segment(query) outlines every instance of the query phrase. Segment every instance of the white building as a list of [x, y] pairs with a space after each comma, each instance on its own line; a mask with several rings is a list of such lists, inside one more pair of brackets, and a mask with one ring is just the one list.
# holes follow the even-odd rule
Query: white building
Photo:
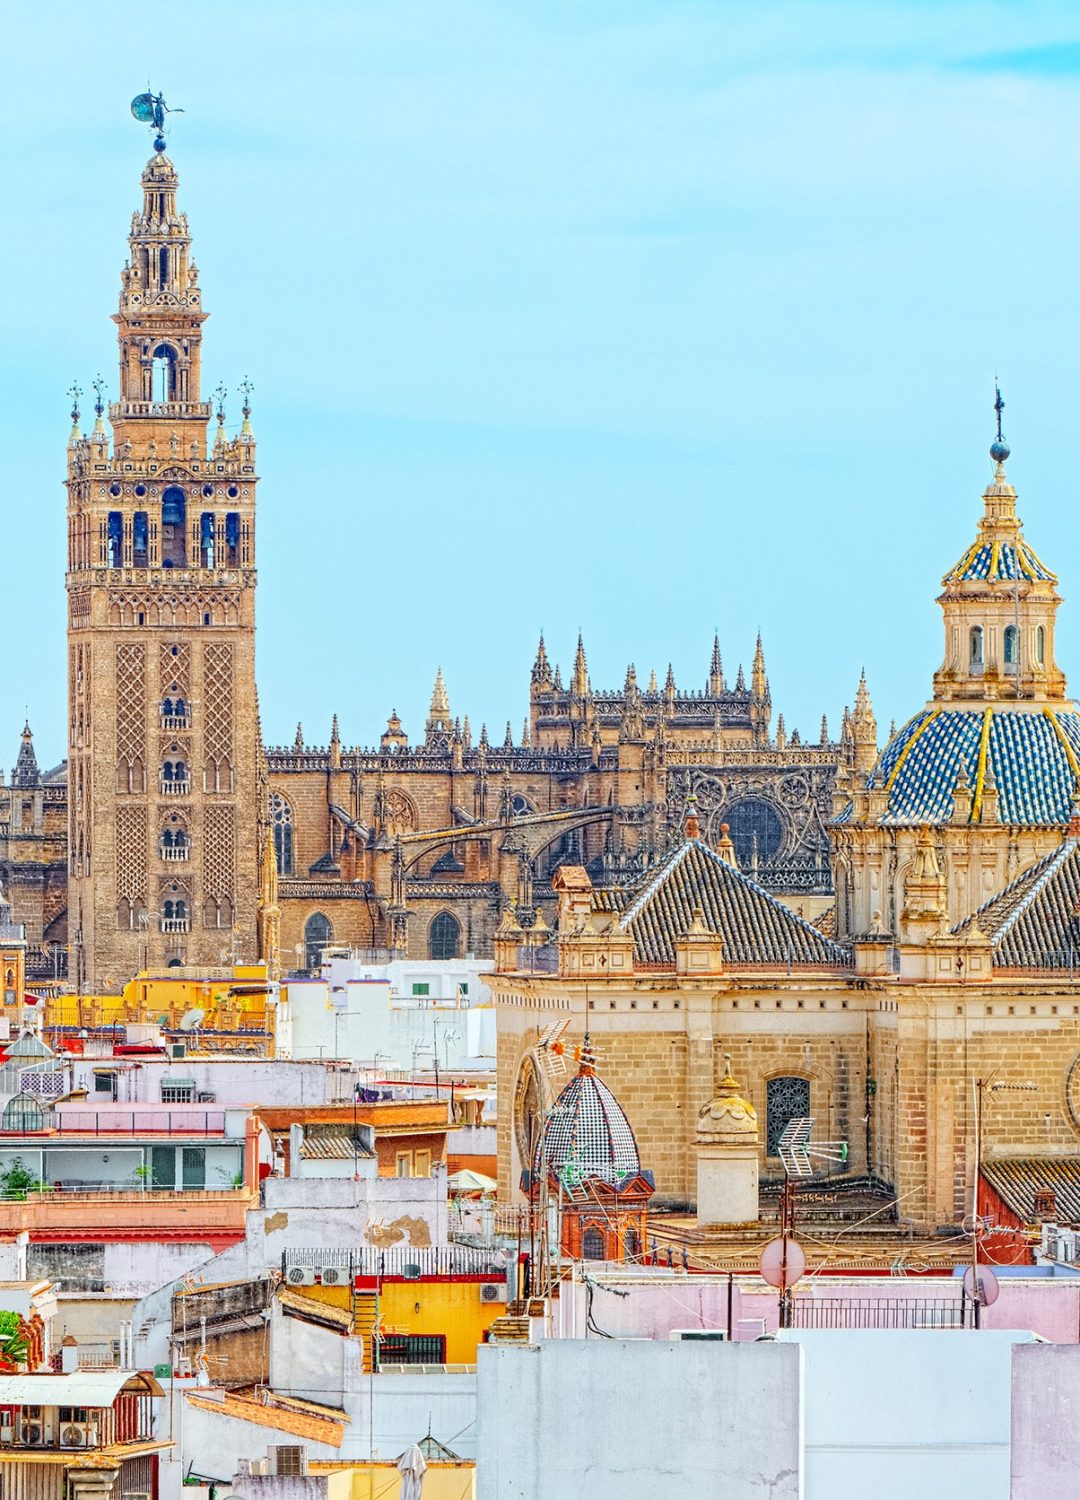
[[330, 950], [318, 979], [291, 979], [282, 984], [278, 1012], [277, 1046], [279, 1054], [297, 1059], [351, 1059], [378, 1073], [397, 1072], [442, 1072], [471, 1072], [495, 1068], [495, 1016], [485, 978], [491, 963], [470, 958], [459, 960], [399, 960], [370, 964], [341, 950]]

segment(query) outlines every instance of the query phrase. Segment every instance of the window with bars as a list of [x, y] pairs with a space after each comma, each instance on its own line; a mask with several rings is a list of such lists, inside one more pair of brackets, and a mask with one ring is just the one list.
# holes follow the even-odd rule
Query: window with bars
[[446, 1351], [446, 1337], [442, 1335], [429, 1335], [387, 1334], [382, 1339], [380, 1349], [380, 1364], [405, 1364], [409, 1365], [445, 1363]]

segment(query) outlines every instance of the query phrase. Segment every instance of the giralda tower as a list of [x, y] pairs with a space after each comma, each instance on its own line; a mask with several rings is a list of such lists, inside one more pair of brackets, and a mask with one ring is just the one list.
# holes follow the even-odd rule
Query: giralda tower
[[68, 448], [69, 892], [70, 973], [82, 991], [115, 991], [140, 968], [184, 964], [209, 967], [256, 956], [260, 750], [255, 682], [255, 449], [246, 394], [240, 434], [227, 437], [222, 401], [210, 436], [211, 403], [201, 398], [202, 307], [187, 221], [176, 205], [177, 175], [160, 136], [142, 176], [143, 204], [132, 220], [118, 311], [119, 399], [109, 406], [110, 440], [99, 390], [91, 436], [80, 435], [77, 409]]

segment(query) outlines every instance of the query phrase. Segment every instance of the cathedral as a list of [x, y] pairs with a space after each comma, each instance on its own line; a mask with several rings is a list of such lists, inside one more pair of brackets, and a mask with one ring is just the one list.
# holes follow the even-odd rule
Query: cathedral
[[[594, 690], [580, 637], [567, 676], [538, 642], [521, 736], [475, 734], [438, 671], [422, 737], [411, 738], [394, 712], [377, 747], [347, 747], [335, 716], [327, 745], [263, 745], [255, 672], [256, 448], [247, 389], [238, 432], [202, 390], [202, 298], [175, 170], [160, 139], [144, 171], [116, 313], [120, 388], [107, 413], [100, 387], [88, 436], [76, 401], [68, 447], [68, 762], [42, 772], [27, 725], [9, 783], [0, 786], [0, 878], [27, 936], [29, 972], [91, 992], [117, 991], [140, 967], [217, 966], [261, 957], [273, 975], [316, 969], [329, 947], [443, 958], [490, 954], [498, 1023], [498, 1089], [513, 1125], [500, 1135], [500, 1191], [510, 1200], [532, 1167], [545, 1113], [566, 1085], [564, 1053], [587, 1034], [650, 1172], [657, 1205], [692, 1203], [694, 1149], [731, 1067], [761, 1120], [761, 1171], [777, 1174], [779, 1135], [793, 1116], [813, 1116], [824, 1135], [847, 1143], [847, 1175], [893, 1191], [901, 1217], [933, 1227], [960, 1220], [982, 1161], [1080, 1160], [1080, 986], [1075, 963], [1080, 905], [1080, 722], [1055, 655], [1057, 580], [1023, 535], [999, 422], [976, 535], [942, 580], [943, 654], [927, 700], [881, 750], [865, 679], [836, 737], [801, 742], [774, 713], [761, 640], [748, 671], [727, 675], [716, 640], [700, 688], [628, 670], [619, 691]], [[971, 1096], [979, 1079], [991, 1090], [981, 1162], [975, 1162]]]
[[556, 917], [552, 874], [565, 863], [582, 864], [599, 887], [631, 885], [671, 844], [691, 794], [710, 837], [727, 824], [741, 860], [763, 887], [813, 919], [832, 907], [827, 826], [838, 784], [872, 763], [874, 727], [864, 686], [838, 737], [804, 743], [775, 721], [761, 640], [748, 671], [726, 676], [717, 639], [699, 688], [678, 687], [672, 669], [641, 684], [631, 664], [621, 691], [594, 691], [581, 638], [565, 681], [541, 638], [528, 685], [528, 713], [520, 737], [473, 734], [468, 716], [455, 714], [440, 670], [421, 739], [411, 740], [393, 713], [377, 747], [347, 748], [335, 717], [328, 744], [262, 746], [255, 674], [256, 448], [247, 393], [238, 435], [227, 434], [223, 394], [206, 400], [202, 378], [204, 308], [177, 176], [160, 137], [142, 176], [142, 204], [132, 219], [116, 314], [120, 390], [107, 412], [98, 382], [92, 431], [84, 435], [77, 401], [68, 446], [68, 761], [40, 775], [28, 726], [9, 786], [0, 786], [0, 876], [28, 933], [30, 972], [40, 979], [64, 975], [86, 992], [115, 992], [140, 966], [217, 965], [261, 955], [278, 971], [315, 969], [330, 946], [438, 957], [488, 955], [505, 909], [542, 932]]
[[[1055, 656], [1057, 580], [1024, 538], [1006, 463], [1000, 431], [990, 450], [994, 468], [975, 538], [943, 580], [944, 650], [929, 699], [866, 767], [849, 766], [837, 777], [835, 814], [828, 824], [836, 889], [835, 922], [811, 924], [764, 888], [727, 836], [708, 838], [691, 803], [679, 841], [634, 885], [598, 888], [583, 866], [557, 870], [559, 957], [552, 973], [532, 966], [529, 934], [507, 914], [496, 944], [500, 1098], [513, 1100], [513, 1128], [500, 1137], [500, 1191], [512, 1193], [559, 1085], [570, 1040], [587, 1033], [655, 1176], [657, 1203], [693, 1203], [695, 1152], [730, 1063], [765, 1125], [759, 1160], [764, 1174], [781, 1175], [780, 1136], [792, 1117], [811, 1117], [821, 1138], [846, 1143], [845, 1178], [894, 1194], [897, 1217], [930, 1229], [964, 1221], [976, 1180], [993, 1167], [1030, 1183], [1050, 1164], [1073, 1173], [1080, 1167], [1080, 723]], [[974, 1099], [980, 1083], [987, 1102], [979, 1161], [975, 1161]]]

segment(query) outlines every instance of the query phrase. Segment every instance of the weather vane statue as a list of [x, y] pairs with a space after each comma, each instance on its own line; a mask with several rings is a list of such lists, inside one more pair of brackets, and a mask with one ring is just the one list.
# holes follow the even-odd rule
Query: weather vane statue
[[166, 113], [185, 112], [181, 109], [171, 109], [166, 105], [163, 97], [160, 93], [156, 95], [148, 91], [135, 97], [130, 105], [131, 113], [135, 119], [150, 126], [154, 132], [154, 150], [159, 153], [165, 152], [166, 144], [164, 130]]

